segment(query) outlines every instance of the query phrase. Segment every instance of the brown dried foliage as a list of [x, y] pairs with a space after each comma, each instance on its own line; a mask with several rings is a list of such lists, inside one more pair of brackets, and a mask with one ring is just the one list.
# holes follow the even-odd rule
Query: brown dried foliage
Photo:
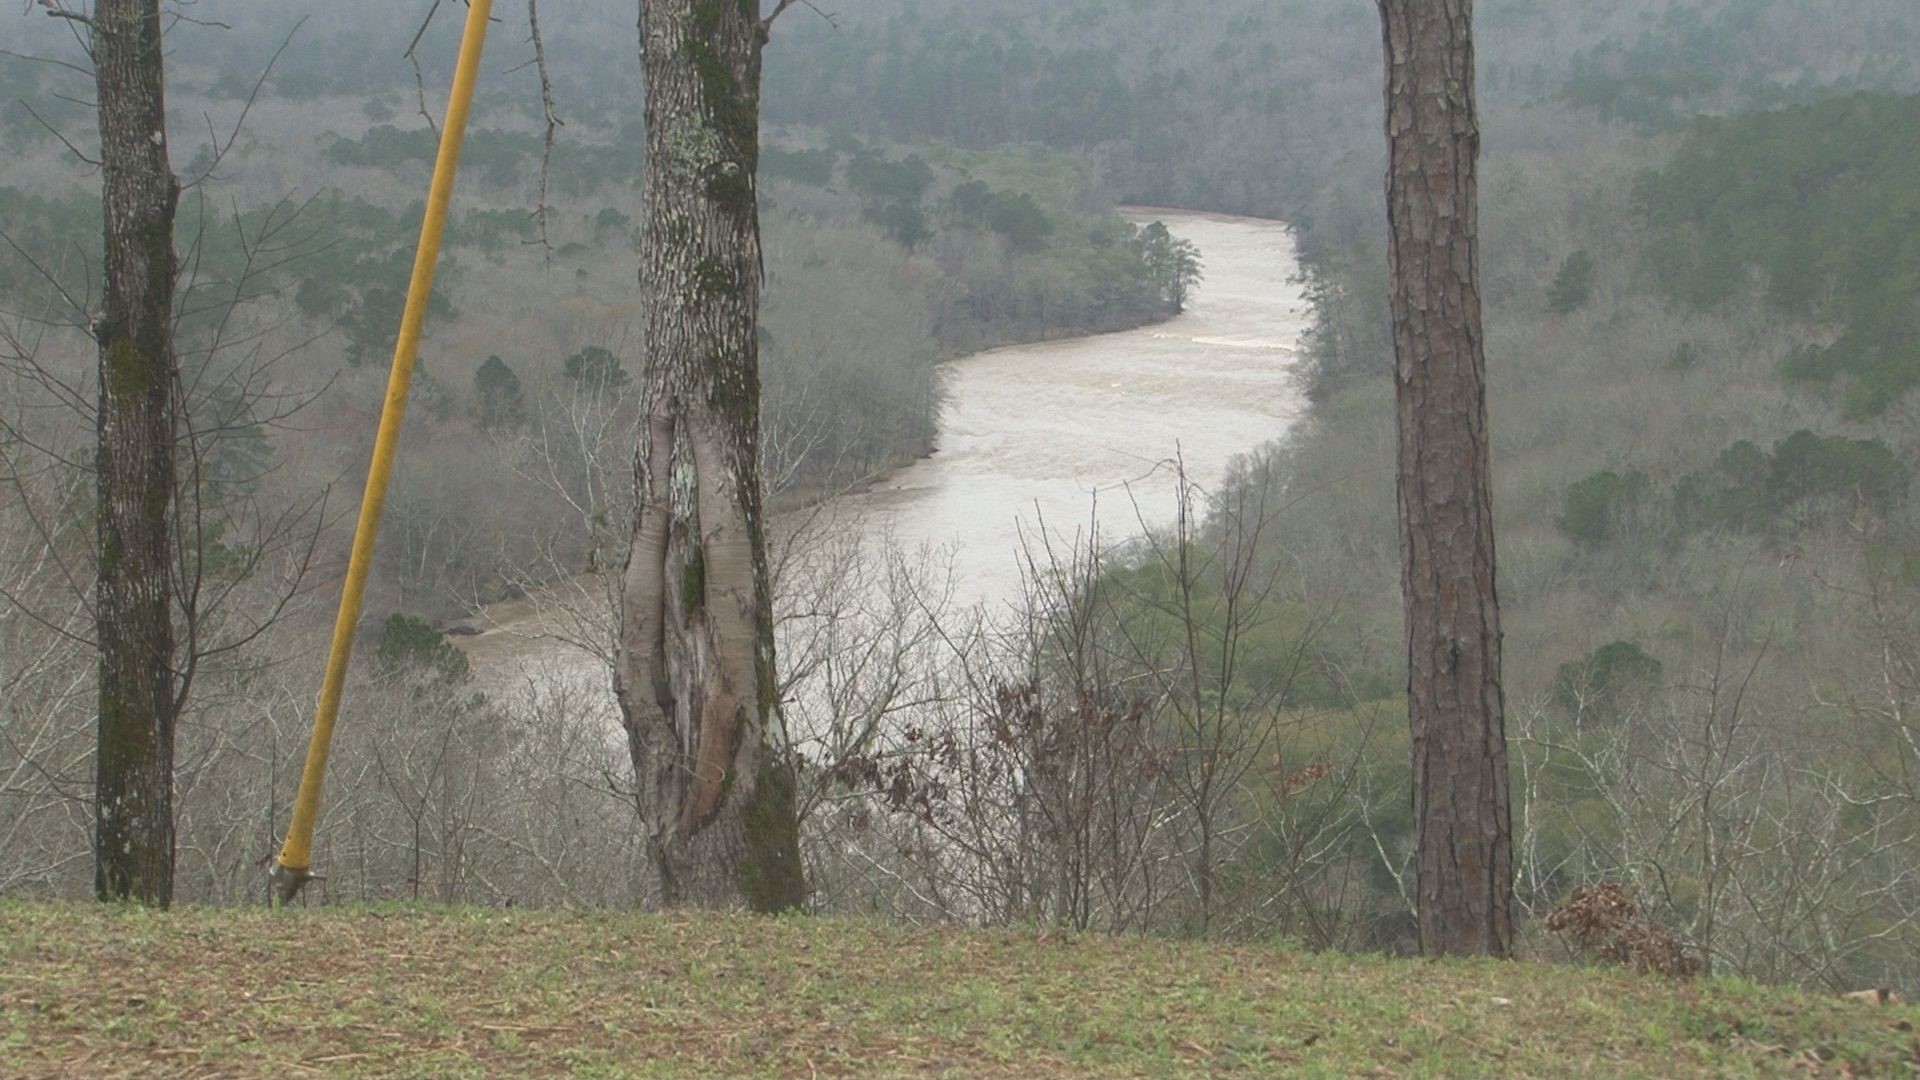
[[1576, 887], [1565, 901], [1545, 919], [1548, 931], [1567, 935], [1587, 956], [1627, 966], [1641, 973], [1654, 973], [1677, 979], [1690, 978], [1701, 971], [1701, 961], [1687, 952], [1676, 936], [1644, 913], [1625, 886], [1611, 882]]

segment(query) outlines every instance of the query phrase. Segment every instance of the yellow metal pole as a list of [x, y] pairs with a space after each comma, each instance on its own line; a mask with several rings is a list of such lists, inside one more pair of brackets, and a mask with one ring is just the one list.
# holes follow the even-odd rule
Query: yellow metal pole
[[289, 828], [273, 874], [281, 902], [292, 899], [311, 877], [311, 846], [329, 750], [398, 439], [404, 417], [415, 360], [490, 15], [491, 0], [470, 0], [463, 36], [382, 413], [373, 452], [305, 764]]

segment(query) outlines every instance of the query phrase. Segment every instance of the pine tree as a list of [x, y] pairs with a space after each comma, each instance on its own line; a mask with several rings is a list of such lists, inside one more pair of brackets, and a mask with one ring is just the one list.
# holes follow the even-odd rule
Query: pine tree
[[1485, 389], [1485, 364], [1481, 309], [1476, 167], [1479, 139], [1475, 109], [1471, 0], [1380, 0], [1387, 63], [1386, 128], [1389, 146], [1387, 190], [1398, 427], [1398, 475], [1416, 838], [1417, 912], [1423, 951], [1440, 955], [1508, 955], [1512, 939], [1512, 855]]

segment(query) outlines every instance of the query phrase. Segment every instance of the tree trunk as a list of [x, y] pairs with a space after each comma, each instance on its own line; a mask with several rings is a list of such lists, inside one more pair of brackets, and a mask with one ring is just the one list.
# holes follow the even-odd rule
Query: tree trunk
[[633, 542], [623, 580], [621, 646], [615, 681], [651, 838], [650, 848], [665, 904], [775, 911], [799, 907], [805, 896], [784, 731], [776, 699], [771, 607], [759, 471], [757, 317], [762, 271], [756, 192], [760, 55], [765, 33], [754, 4], [733, 0], [641, 0], [640, 31], [646, 95], [640, 290], [647, 319], [644, 421], [636, 463], [638, 498]]
[[1398, 420], [1398, 493], [1407, 638], [1419, 927], [1424, 952], [1441, 955], [1507, 955], [1511, 946], [1511, 844], [1490, 485], [1477, 227], [1477, 146], [1470, 0], [1379, 0], [1386, 48], [1387, 192]]
[[96, 73], [103, 187], [105, 281], [102, 312], [94, 325], [100, 364], [97, 425], [98, 563], [95, 609], [99, 657], [96, 783], [95, 890], [101, 900], [131, 899], [163, 906], [171, 903], [175, 846], [172, 807], [173, 757], [176, 702], [169, 523], [174, 486], [173, 225], [178, 189], [169, 164], [166, 140], [159, 0], [97, 0], [92, 18], [91, 41]]

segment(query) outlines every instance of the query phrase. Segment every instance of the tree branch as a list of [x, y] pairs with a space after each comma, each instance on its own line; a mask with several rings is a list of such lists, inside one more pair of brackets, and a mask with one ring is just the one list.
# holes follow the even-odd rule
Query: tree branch
[[85, 25], [90, 28], [94, 25], [91, 18], [81, 13], [68, 10], [56, 0], [39, 0], [46, 14], [51, 17], [66, 19]]
[[[403, 55], [411, 63], [416, 83], [419, 111], [437, 138], [440, 132], [433, 117], [429, 112], [425, 95], [423, 74], [420, 66], [417, 49], [443, 0], [434, 0], [425, 17], [415, 33]], [[497, 22], [502, 21], [497, 17], [490, 17], [489, 22]]]
[[58, 130], [36, 112], [28, 102], [23, 99], [18, 99], [21, 106], [28, 112], [30, 116], [65, 146], [76, 157], [90, 166], [99, 167], [101, 162], [87, 156], [73, 144]]
[[837, 15], [824, 11], [811, 0], [779, 0], [774, 10], [760, 22], [760, 32], [763, 40], [770, 35], [773, 24], [783, 13], [796, 4], [803, 5], [817, 14], [831, 26], [838, 30]]
[[0, 49], [0, 56], [9, 57], [25, 61], [48, 64], [63, 68], [81, 75], [89, 79], [93, 78], [94, 74], [91, 69], [64, 60], [15, 52], [7, 49]]
[[534, 61], [539, 78], [545, 125], [542, 160], [539, 175], [537, 203], [535, 214], [539, 231], [539, 243], [543, 248], [546, 259], [550, 262], [553, 250], [548, 231], [550, 211], [548, 200], [551, 156], [555, 145], [557, 129], [564, 125], [557, 115], [551, 81], [538, 21], [538, 0], [527, 0], [531, 42], [534, 50]]
[[419, 112], [437, 139], [439, 134], [437, 125], [427, 106], [424, 88], [424, 81], [417, 52], [418, 45], [429, 27], [440, 5], [441, 0], [434, 0], [403, 55], [410, 62], [416, 83]]
[[226, 140], [222, 142], [215, 136], [211, 116], [205, 116], [209, 128], [210, 144], [214, 150], [212, 158], [204, 171], [187, 184], [182, 185], [182, 190], [193, 188], [210, 178], [234, 144], [266, 80], [293, 39], [310, 16], [303, 15], [289, 31], [261, 71], [243, 104], [239, 114]]

